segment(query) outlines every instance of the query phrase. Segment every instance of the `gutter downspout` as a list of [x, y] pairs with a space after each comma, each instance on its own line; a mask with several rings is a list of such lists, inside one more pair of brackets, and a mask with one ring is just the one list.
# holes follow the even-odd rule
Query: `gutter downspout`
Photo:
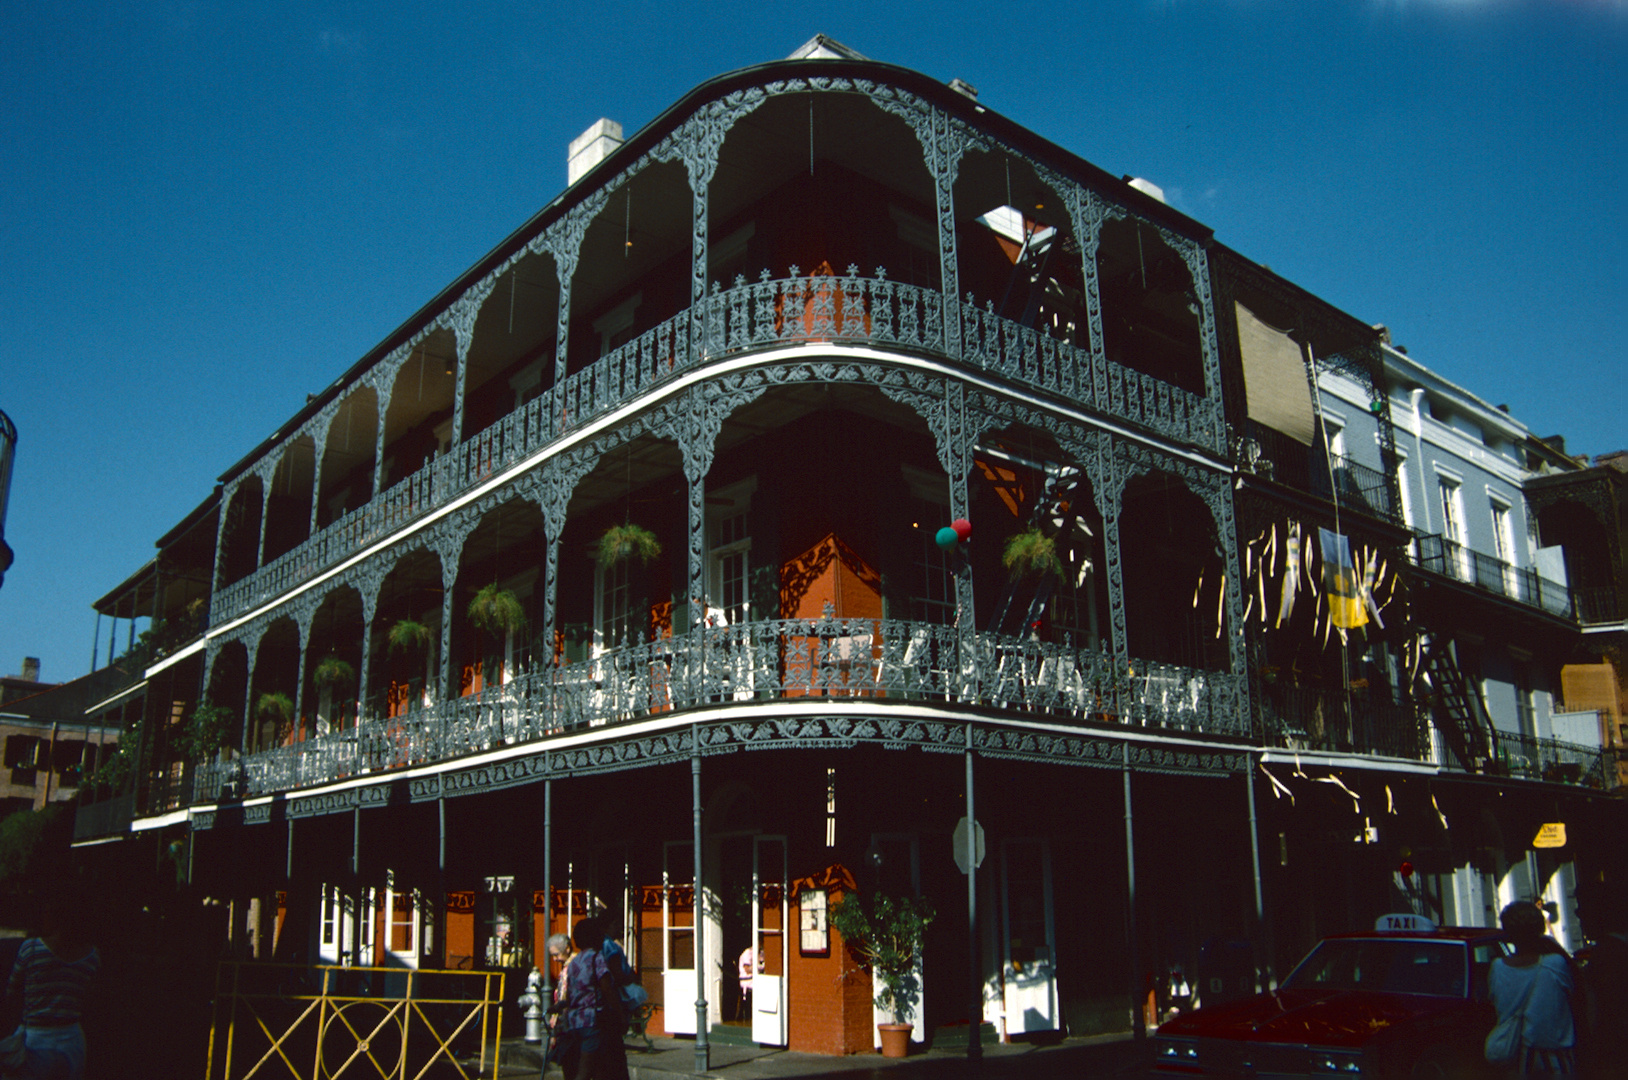
[[1417, 388], [1409, 392], [1410, 405], [1412, 413], [1418, 481], [1420, 492], [1420, 508], [1423, 515], [1424, 533], [1434, 533], [1430, 512], [1430, 502], [1425, 473], [1422, 437], [1422, 413], [1421, 404], [1427, 392], [1422, 388]]

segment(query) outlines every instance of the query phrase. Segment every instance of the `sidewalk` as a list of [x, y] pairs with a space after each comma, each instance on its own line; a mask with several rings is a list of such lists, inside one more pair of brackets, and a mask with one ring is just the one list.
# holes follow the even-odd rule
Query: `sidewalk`
[[[653, 1051], [631, 1043], [627, 1049], [630, 1080], [697, 1080], [700, 1076], [720, 1080], [838, 1080], [951, 1080], [977, 1078], [1004, 1080], [1063, 1077], [1128, 1078], [1144, 1076], [1151, 1062], [1149, 1043], [1138, 1044], [1126, 1033], [1067, 1039], [1047, 1045], [1023, 1043], [984, 1045], [982, 1063], [968, 1062], [964, 1049], [919, 1051], [904, 1059], [885, 1059], [875, 1053], [836, 1057], [776, 1049], [714, 1044], [710, 1049], [710, 1068], [704, 1073], [695, 1072], [694, 1042], [655, 1036]], [[507, 1038], [503, 1043], [501, 1077], [539, 1076], [540, 1048]], [[558, 1066], [550, 1066], [550, 1075], [559, 1076]]]

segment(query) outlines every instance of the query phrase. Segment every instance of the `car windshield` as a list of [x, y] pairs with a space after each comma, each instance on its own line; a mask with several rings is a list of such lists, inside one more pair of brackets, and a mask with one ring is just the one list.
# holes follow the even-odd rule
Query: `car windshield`
[[1461, 998], [1466, 996], [1466, 950], [1457, 943], [1436, 941], [1365, 939], [1324, 940], [1295, 970], [1285, 984], [1286, 988], [1364, 990]]

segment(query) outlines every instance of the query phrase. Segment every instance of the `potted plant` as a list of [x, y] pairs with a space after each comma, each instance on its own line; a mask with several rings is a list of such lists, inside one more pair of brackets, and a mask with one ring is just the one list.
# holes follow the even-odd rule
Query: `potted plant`
[[1055, 539], [1042, 533], [1038, 528], [1031, 527], [1015, 534], [1008, 539], [1002, 555], [1002, 563], [1013, 580], [1036, 574], [1053, 574], [1061, 578], [1064, 573], [1062, 562], [1057, 553]]
[[925, 929], [936, 915], [929, 901], [913, 896], [892, 897], [878, 891], [867, 904], [858, 894], [847, 894], [829, 913], [829, 924], [839, 932], [848, 948], [872, 971], [877, 985], [875, 1005], [894, 1020], [878, 1026], [884, 1057], [906, 1057], [913, 1024], [901, 1022], [901, 1017], [910, 1014], [921, 993], [918, 971]]
[[595, 545], [594, 556], [601, 567], [608, 567], [629, 558], [637, 558], [643, 565], [647, 565], [661, 554], [662, 548], [653, 532], [635, 524], [625, 523], [607, 528]]
[[275, 742], [280, 742], [290, 727], [294, 716], [294, 703], [288, 695], [280, 692], [265, 692], [260, 695], [256, 702], [255, 712], [260, 721], [272, 723], [275, 727], [276, 735]]
[[176, 743], [175, 749], [186, 758], [194, 762], [206, 762], [226, 745], [229, 726], [235, 718], [229, 708], [215, 704], [206, 698], [199, 702]]

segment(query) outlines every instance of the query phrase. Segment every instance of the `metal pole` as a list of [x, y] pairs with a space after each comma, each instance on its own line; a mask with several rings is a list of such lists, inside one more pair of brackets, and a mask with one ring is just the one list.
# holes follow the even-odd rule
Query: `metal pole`
[[692, 751], [691, 766], [692, 776], [693, 910], [696, 986], [696, 1038], [694, 1050], [695, 1070], [698, 1075], [709, 1070], [708, 1009], [705, 982], [706, 969], [702, 834], [701, 765], [698, 727], [692, 724]]
[[353, 892], [353, 911], [352, 946], [353, 966], [361, 967], [364, 912], [359, 859], [360, 815], [359, 806], [353, 808], [353, 847], [351, 861], [351, 885]]
[[977, 915], [976, 872], [977, 827], [974, 802], [974, 767], [972, 745], [972, 729], [970, 723], [967, 727], [967, 747], [965, 753], [965, 774], [967, 826], [966, 856], [967, 876], [969, 984], [969, 1028], [967, 1048], [968, 1061], [982, 1061], [981, 1039], [982, 987]]
[[438, 878], [437, 887], [439, 895], [439, 902], [437, 906], [438, 942], [442, 952], [442, 962], [444, 966], [448, 962], [447, 939], [447, 897], [446, 860], [447, 823], [444, 790], [444, 772], [438, 778]]
[[1274, 950], [1271, 943], [1270, 929], [1264, 913], [1263, 886], [1259, 846], [1257, 811], [1254, 784], [1254, 759], [1246, 754], [1245, 780], [1248, 812], [1254, 891], [1254, 912], [1255, 932], [1252, 936], [1252, 946], [1255, 956], [1257, 991], [1276, 988], [1274, 965]]
[[550, 959], [547, 952], [547, 940], [552, 933], [552, 778], [548, 777], [544, 780], [543, 799], [543, 844], [544, 942], [539, 965], [543, 979], [544, 1001], [553, 1002], [553, 986]]
[[1127, 883], [1127, 934], [1131, 973], [1133, 1035], [1138, 1040], [1145, 1039], [1147, 1034], [1144, 1014], [1145, 992], [1142, 983], [1137, 935], [1135, 869], [1134, 864], [1134, 827], [1129, 745], [1128, 741], [1123, 743], [1123, 782]]

